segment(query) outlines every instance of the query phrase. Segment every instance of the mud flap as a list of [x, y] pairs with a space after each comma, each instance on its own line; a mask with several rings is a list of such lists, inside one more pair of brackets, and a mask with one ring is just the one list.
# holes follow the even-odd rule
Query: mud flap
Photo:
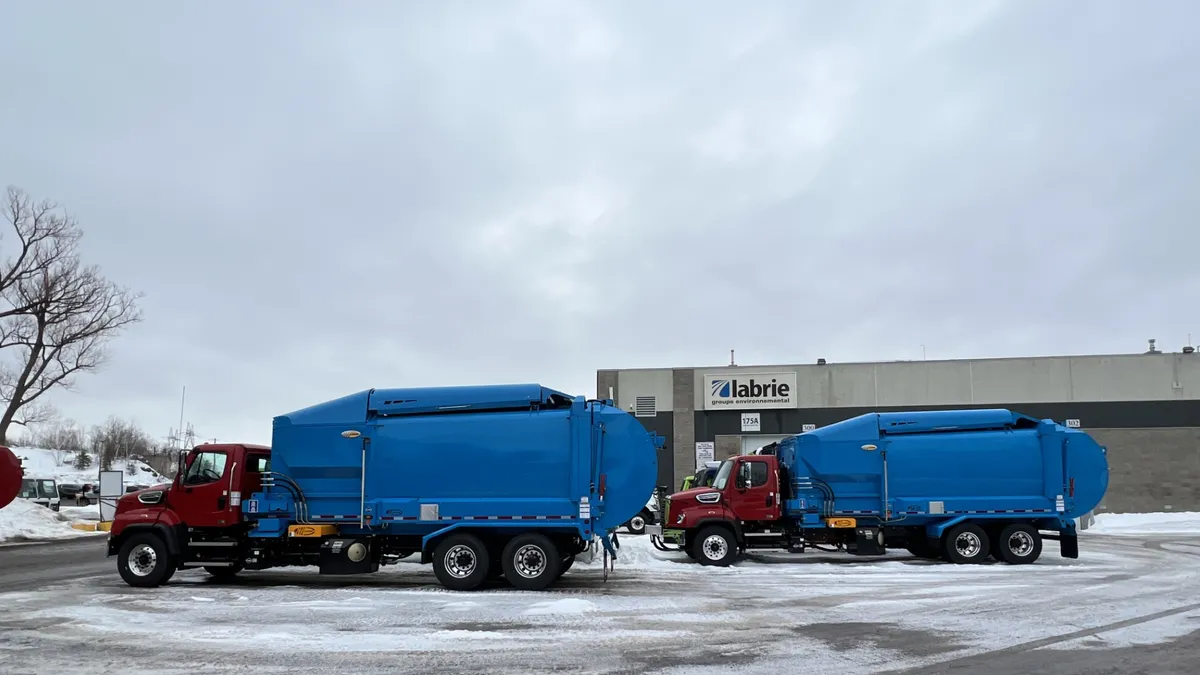
[[[601, 537], [601, 542], [607, 554], [615, 561], [617, 557], [617, 554], [612, 542], [607, 534], [603, 534]], [[614, 532], [611, 539], [615, 540], [616, 536]]]
[[1077, 534], [1063, 532], [1059, 537], [1061, 557], [1075, 559], [1079, 558], [1078, 539]]

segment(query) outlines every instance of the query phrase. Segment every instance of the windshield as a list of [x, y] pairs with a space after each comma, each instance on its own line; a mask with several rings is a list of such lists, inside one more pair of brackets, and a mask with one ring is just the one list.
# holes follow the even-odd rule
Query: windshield
[[728, 481], [729, 476], [732, 472], [733, 464], [733, 460], [725, 460], [721, 465], [717, 472], [715, 479], [713, 482], [712, 486], [719, 490], [724, 490]]

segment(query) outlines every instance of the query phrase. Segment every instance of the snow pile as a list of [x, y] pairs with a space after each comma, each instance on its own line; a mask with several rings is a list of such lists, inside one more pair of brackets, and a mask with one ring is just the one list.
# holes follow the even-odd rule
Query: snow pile
[[73, 529], [68, 522], [50, 509], [27, 500], [18, 498], [0, 510], [0, 541], [13, 541], [61, 539], [90, 534], [95, 534]]
[[[648, 536], [623, 535], [619, 531], [618, 538], [620, 546], [617, 550], [617, 562], [609, 561], [612, 566], [630, 570], [680, 569], [680, 564], [694, 564], [683, 552], [663, 552], [654, 548]], [[594, 559], [588, 563], [577, 558], [573, 565], [599, 569], [603, 566], [604, 548], [597, 542]]]
[[[83, 470], [76, 469], [73, 465], [74, 453], [61, 453], [64, 462], [59, 465], [53, 450], [30, 447], [11, 447], [12, 452], [21, 459], [26, 477], [53, 477], [58, 482], [80, 484], [88, 483], [97, 484], [99, 477], [99, 462], [96, 456], [92, 455], [93, 463], [90, 468]], [[170, 481], [142, 461], [117, 459], [113, 462], [112, 469], [123, 472], [124, 485], [142, 485], [147, 486]], [[129, 465], [133, 466], [133, 473], [129, 473]]]
[[1111, 535], [1169, 535], [1173, 534], [1200, 535], [1200, 512], [1160, 512], [1156, 513], [1099, 514], [1095, 516], [1095, 523], [1082, 532]]

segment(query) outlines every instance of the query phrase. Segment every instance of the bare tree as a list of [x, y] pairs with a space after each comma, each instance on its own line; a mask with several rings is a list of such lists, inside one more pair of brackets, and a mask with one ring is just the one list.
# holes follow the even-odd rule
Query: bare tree
[[[117, 459], [127, 460], [133, 456], [147, 454], [152, 444], [152, 439], [134, 423], [110, 416], [103, 425], [94, 426], [91, 434], [92, 450], [98, 453], [102, 470], [111, 470], [113, 462]], [[137, 473], [135, 468], [131, 473]]]
[[105, 279], [96, 266], [83, 266], [76, 249], [82, 233], [73, 217], [58, 213], [56, 205], [47, 201], [35, 204], [23, 191], [9, 187], [5, 213], [7, 223], [17, 234], [17, 252], [0, 266], [0, 356], [7, 357], [0, 361], [0, 405], [5, 406], [0, 418], [0, 443], [5, 443], [12, 424], [25, 425], [51, 419], [54, 410], [40, 397], [57, 386], [69, 390], [77, 373], [95, 371], [105, 363], [107, 343], [129, 325], [142, 319], [136, 302], [142, 297]]
[[61, 466], [65, 464], [69, 458], [85, 449], [84, 434], [82, 430], [78, 428], [73, 420], [56, 420], [50, 423], [39, 426], [36, 431], [31, 434], [32, 444], [39, 447], [51, 450], [57, 465]]

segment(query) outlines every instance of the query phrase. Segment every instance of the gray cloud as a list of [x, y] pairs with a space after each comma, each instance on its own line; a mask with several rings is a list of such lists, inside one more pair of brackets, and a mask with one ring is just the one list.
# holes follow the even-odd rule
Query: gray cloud
[[1196, 228], [1198, 47], [1188, 33], [1200, 9], [1184, 2], [1132, 5], [1109, 0], [1079, 8], [1061, 3], [753, 3], [394, 3], [354, 9], [308, 4], [122, 5], [123, 14], [80, 3], [65, 9], [33, 3], [0, 9], [0, 24], [17, 27], [1, 45], [0, 177], [69, 206], [86, 228], [85, 251], [115, 279], [145, 291], [147, 320], [116, 343], [111, 366], [55, 400], [65, 413], [90, 424], [111, 412], [135, 418], [156, 434], [177, 423], [179, 387], [188, 385], [188, 418], [209, 437], [268, 441], [272, 415], [363, 388], [529, 380], [592, 395], [595, 368], [722, 363], [733, 346], [743, 362], [919, 358], [924, 343], [930, 357], [1139, 350], [1148, 336], [1173, 349], [1192, 331], [1200, 284], [1192, 259], [1200, 244]]

